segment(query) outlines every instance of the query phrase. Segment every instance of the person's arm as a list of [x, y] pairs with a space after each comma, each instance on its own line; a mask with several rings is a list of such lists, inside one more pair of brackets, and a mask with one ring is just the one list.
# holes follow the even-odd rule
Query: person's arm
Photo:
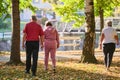
[[40, 29], [39, 36], [40, 34], [39, 39], [41, 49], [43, 49], [44, 45], [43, 46], [44, 40], [44, 32], [41, 26], [42, 25], [39, 25]]
[[114, 35], [116, 36], [114, 37], [116, 41], [116, 44], [119, 45], [119, 40], [118, 35]]
[[26, 38], [26, 33], [23, 33], [22, 43], [22, 47], [24, 50], [25, 46]]
[[58, 49], [60, 44], [59, 41], [59, 35], [56, 29], [56, 39], [57, 43], [57, 47]]
[[44, 35], [41, 35], [40, 38], [40, 42], [41, 50], [44, 46], [43, 44], [44, 42]]
[[100, 45], [100, 49], [102, 49], [102, 43], [105, 36], [104, 37], [104, 33], [102, 33], [101, 36], [100, 40], [100, 44], [98, 45]]

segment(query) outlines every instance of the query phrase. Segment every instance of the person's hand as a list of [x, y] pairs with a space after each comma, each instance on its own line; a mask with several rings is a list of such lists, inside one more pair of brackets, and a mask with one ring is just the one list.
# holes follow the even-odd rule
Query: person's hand
[[102, 44], [99, 44], [100, 48], [101, 50], [102, 48]]
[[25, 47], [25, 44], [22, 44], [22, 48], [24, 51]]
[[115, 43], [118, 45], [119, 45], [119, 42]]
[[44, 46], [42, 45], [41, 45], [41, 49], [42, 51]]
[[57, 48], [59, 48], [59, 44], [57, 44]]

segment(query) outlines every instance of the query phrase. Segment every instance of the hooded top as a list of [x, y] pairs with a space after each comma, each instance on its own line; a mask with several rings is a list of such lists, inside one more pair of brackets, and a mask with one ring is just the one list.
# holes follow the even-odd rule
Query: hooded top
[[59, 40], [58, 33], [56, 29], [51, 26], [48, 26], [46, 30], [44, 31], [45, 39], [54, 40]]

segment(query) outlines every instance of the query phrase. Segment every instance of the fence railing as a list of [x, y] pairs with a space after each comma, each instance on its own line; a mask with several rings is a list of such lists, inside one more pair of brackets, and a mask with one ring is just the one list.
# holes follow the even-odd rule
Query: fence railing
[[11, 38], [12, 34], [10, 33], [12, 32], [4, 32], [0, 33], [0, 40], [12, 39]]
[[[84, 32], [82, 33], [78, 33], [75, 35], [71, 35], [68, 33], [61, 36], [60, 37], [60, 48], [58, 50], [62, 51], [61, 50], [63, 51], [72, 50], [77, 50], [82, 49], [83, 45], [83, 40], [84, 42], [83, 38], [84, 40]], [[0, 33], [0, 41], [3, 41], [2, 45], [4, 43], [8, 50], [11, 50], [7, 47], [11, 47], [11, 36], [12, 36], [11, 32], [2, 32], [4, 33]], [[97, 33], [96, 31], [96, 39], [95, 48], [97, 48], [98, 47], [99, 39], [98, 40], [100, 33], [99, 32]], [[120, 40], [120, 32], [117, 32], [119, 37]], [[117, 48], [120, 48], [120, 45], [117, 45]], [[21, 36], [22, 38], [22, 34], [21, 32]], [[7, 43], [5, 43], [6, 40]], [[0, 46], [4, 47], [1, 45], [0, 45]]]
[[59, 45], [65, 47], [71, 46], [71, 48], [72, 46], [74, 51], [77, 46], [80, 46], [79, 39], [80, 41], [80, 37], [74, 36], [70, 37], [70, 36], [65, 37], [67, 36], [63, 37], [59, 37], [61, 38], [59, 39], [64, 41], [64, 43]]

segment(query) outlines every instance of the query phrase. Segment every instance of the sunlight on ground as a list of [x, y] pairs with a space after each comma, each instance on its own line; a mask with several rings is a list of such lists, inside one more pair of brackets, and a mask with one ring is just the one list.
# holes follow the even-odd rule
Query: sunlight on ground
[[[5, 62], [0, 62], [0, 80], [120, 80], [120, 60], [119, 56], [113, 57], [113, 61], [111, 66], [110, 71], [106, 71], [105, 67], [104, 66], [103, 60], [103, 56], [98, 56], [100, 57], [96, 57], [99, 62], [98, 64], [94, 64], [80, 63], [79, 62], [80, 59], [71, 59], [73, 58], [67, 59], [59, 59], [57, 60], [57, 64], [56, 73], [54, 74], [52, 70], [51, 63], [51, 61], [49, 61], [49, 68], [48, 72], [44, 71], [44, 62], [43, 60], [39, 60], [38, 62], [37, 75], [36, 77], [32, 77], [31, 74], [27, 75], [24, 72], [25, 66], [9, 66], [5, 65], [4, 66]], [[80, 53], [78, 52], [74, 52], [76, 53], [71, 52], [65, 53], [61, 52], [56, 54], [76, 54], [76, 55]], [[7, 52], [4, 54], [9, 54], [9, 52]], [[23, 51], [22, 56], [24, 56], [24, 52]], [[4, 56], [2, 53], [0, 56]]]

